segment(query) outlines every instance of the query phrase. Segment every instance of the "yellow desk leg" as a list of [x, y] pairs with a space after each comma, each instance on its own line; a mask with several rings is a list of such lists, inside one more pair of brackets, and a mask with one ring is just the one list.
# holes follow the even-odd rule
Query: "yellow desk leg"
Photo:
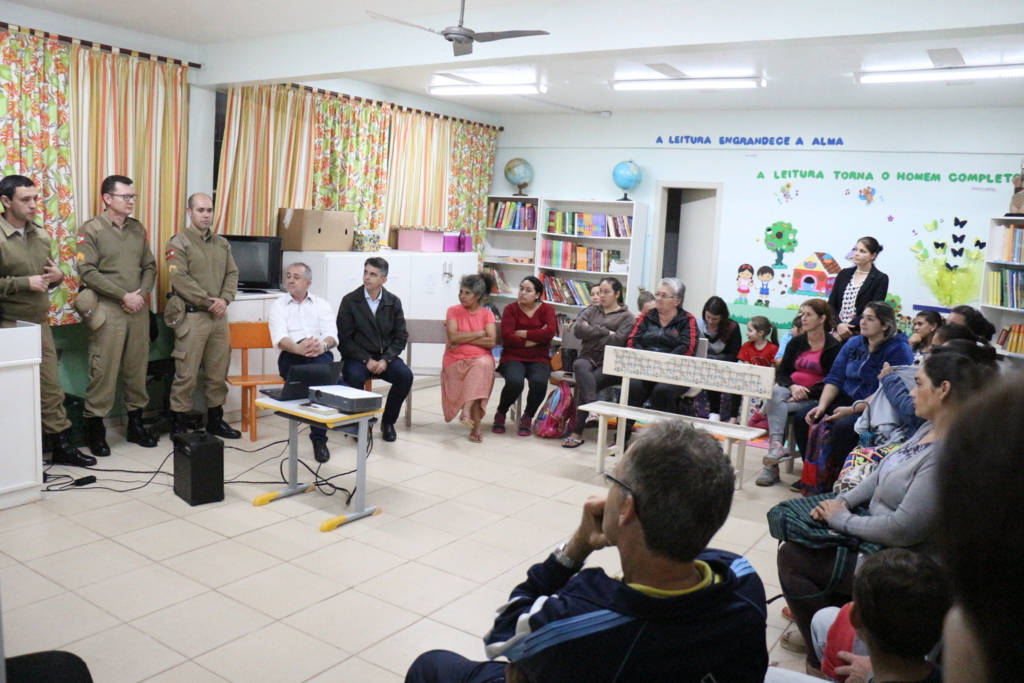
[[372, 506], [362, 511], [328, 519], [321, 524], [320, 528], [321, 532], [327, 532], [332, 531], [342, 525], [348, 523], [355, 521], [364, 517], [377, 515], [382, 512], [381, 506]]

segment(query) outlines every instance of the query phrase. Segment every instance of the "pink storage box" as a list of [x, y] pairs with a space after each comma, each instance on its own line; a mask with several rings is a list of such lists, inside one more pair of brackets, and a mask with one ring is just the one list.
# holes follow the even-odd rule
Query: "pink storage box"
[[420, 230], [398, 230], [398, 249], [406, 251], [431, 252], [445, 252], [444, 245], [445, 238], [443, 232]]
[[444, 236], [444, 252], [459, 252], [461, 245], [460, 235], [457, 233], [446, 233]]

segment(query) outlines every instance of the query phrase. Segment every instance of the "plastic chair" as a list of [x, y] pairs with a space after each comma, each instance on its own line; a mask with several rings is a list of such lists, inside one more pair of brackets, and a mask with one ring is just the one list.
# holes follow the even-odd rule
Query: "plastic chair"
[[241, 387], [242, 431], [249, 431], [251, 441], [257, 441], [257, 409], [255, 404], [258, 386], [283, 385], [284, 381], [278, 374], [249, 375], [248, 353], [249, 349], [273, 349], [268, 322], [229, 322], [231, 350], [240, 349], [242, 364], [242, 375], [227, 376], [227, 384]]

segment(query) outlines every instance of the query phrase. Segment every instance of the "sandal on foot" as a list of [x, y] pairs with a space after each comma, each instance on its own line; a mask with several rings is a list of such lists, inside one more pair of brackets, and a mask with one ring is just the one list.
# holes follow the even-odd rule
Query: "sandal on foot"
[[784, 649], [799, 654], [807, 654], [808, 650], [807, 646], [802, 636], [799, 631], [792, 630], [784, 633], [780, 640], [780, 646]]
[[790, 621], [794, 621], [792, 614], [788, 605], [782, 607], [781, 613], [784, 618]]
[[482, 443], [482, 433], [469, 433], [468, 440], [472, 443]]
[[562, 448], [577, 448], [585, 443], [585, 440], [581, 439], [577, 439], [572, 437], [568, 437], [563, 441]]

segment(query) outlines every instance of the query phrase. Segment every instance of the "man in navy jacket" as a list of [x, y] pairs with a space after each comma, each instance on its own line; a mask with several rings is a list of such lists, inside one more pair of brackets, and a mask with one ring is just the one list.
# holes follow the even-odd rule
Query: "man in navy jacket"
[[387, 261], [379, 257], [372, 257], [365, 260], [362, 286], [345, 296], [340, 304], [337, 322], [339, 337], [339, 350], [344, 360], [342, 374], [345, 383], [354, 388], [362, 389], [367, 379], [376, 378], [389, 382], [392, 386], [388, 394], [381, 422], [381, 433], [385, 441], [392, 442], [396, 440], [395, 424], [413, 383], [414, 375], [400, 356], [409, 340], [401, 300], [383, 287], [387, 280], [389, 268]]
[[[529, 569], [527, 580], [512, 591], [509, 602], [498, 609], [494, 626], [484, 638], [488, 658], [506, 657], [508, 662], [474, 662], [448, 651], [431, 651], [420, 656], [408, 671], [406, 683], [587, 682], [762, 683], [767, 668], [765, 595], [761, 581], [749, 563], [738, 555], [705, 547], [728, 517], [734, 486], [733, 468], [716, 439], [677, 420], [648, 425], [605, 480], [611, 485], [606, 497], [593, 496], [586, 502], [578, 530], [545, 560]], [[612, 579], [599, 568], [582, 570], [590, 553], [609, 546], [617, 547], [624, 576]]]

